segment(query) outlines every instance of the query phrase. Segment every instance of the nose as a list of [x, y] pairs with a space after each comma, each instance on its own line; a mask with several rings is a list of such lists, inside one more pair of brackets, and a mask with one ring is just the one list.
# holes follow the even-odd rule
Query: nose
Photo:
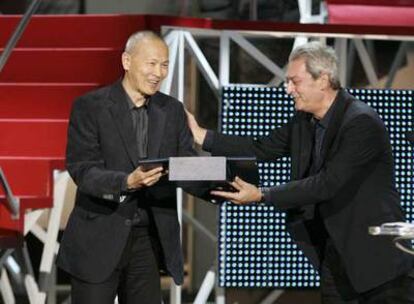
[[161, 65], [156, 65], [153, 70], [153, 74], [157, 77], [160, 78], [162, 74], [162, 69]]
[[294, 89], [294, 87], [292, 83], [292, 81], [288, 80], [286, 80], [285, 83], [285, 89], [287, 93], [287, 94], [291, 95]]

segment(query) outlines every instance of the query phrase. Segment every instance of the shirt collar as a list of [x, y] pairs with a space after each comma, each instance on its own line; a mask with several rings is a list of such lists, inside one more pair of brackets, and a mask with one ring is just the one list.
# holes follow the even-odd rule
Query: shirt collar
[[125, 95], [127, 96], [128, 108], [131, 110], [136, 108], [138, 109], [142, 107], [148, 107], [148, 105], [150, 98], [146, 98], [145, 103], [144, 102], [143, 106], [138, 107], [134, 104], [132, 100], [128, 94]]
[[317, 122], [319, 126], [324, 127], [322, 128], [327, 129], [330, 121], [332, 117], [333, 113], [333, 109], [336, 102], [335, 100], [331, 105], [330, 107], [322, 119], [318, 121], [317, 119], [313, 118], [313, 121]]

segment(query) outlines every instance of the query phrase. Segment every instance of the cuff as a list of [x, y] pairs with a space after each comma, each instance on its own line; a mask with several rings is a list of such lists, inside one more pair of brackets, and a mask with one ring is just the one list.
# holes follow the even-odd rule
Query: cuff
[[270, 193], [271, 189], [270, 187], [261, 187], [259, 188], [262, 194], [262, 198], [260, 202], [259, 203], [263, 205], [268, 205], [266, 206], [274, 205], [271, 202], [271, 197]]
[[128, 174], [123, 180], [121, 186], [120, 192], [123, 193], [128, 192], [127, 182]]
[[133, 189], [129, 189], [127, 183], [128, 175], [126, 175], [121, 184], [121, 190], [120, 188], [121, 192], [120, 190], [121, 195], [124, 194], [128, 194], [133, 192], [137, 190]]

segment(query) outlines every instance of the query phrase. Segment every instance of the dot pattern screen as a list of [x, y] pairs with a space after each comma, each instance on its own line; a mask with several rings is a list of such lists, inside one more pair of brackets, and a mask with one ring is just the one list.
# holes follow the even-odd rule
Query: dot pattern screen
[[[226, 202], [220, 206], [219, 243], [219, 286], [226, 287], [301, 288], [319, 287], [319, 276], [285, 230], [285, 214], [276, 211], [273, 207], [252, 205], [239, 206]], [[221, 132], [225, 134], [256, 137], [266, 135], [273, 129], [286, 123], [294, 113], [293, 100], [288, 96], [283, 88], [253, 86], [247, 85], [233, 85], [222, 88]], [[414, 213], [413, 148], [405, 138], [405, 133], [413, 128], [414, 120], [413, 91], [405, 90], [384, 90], [351, 89], [347, 90], [357, 98], [373, 107], [383, 119], [388, 129], [393, 150], [395, 164], [396, 184], [401, 196], [401, 202], [406, 211], [408, 221], [414, 222]], [[283, 158], [273, 162], [258, 162], [261, 186], [269, 187], [290, 181], [290, 158]]]

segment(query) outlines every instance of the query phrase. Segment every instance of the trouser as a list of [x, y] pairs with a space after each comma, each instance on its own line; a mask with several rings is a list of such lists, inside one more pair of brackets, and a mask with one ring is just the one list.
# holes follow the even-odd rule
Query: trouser
[[119, 264], [109, 278], [100, 283], [89, 283], [73, 277], [71, 281], [72, 287], [71, 297], [74, 304], [113, 304], [117, 294], [119, 304], [160, 304], [162, 300], [161, 297], [160, 278], [158, 265], [151, 242], [147, 227], [133, 227], [130, 234]]
[[328, 241], [325, 247], [323, 260], [321, 266], [321, 295], [323, 304], [414, 304], [414, 271], [396, 278], [373, 289], [363, 293], [358, 294], [353, 288], [346, 274], [345, 270], [337, 252], [332, 243]]

